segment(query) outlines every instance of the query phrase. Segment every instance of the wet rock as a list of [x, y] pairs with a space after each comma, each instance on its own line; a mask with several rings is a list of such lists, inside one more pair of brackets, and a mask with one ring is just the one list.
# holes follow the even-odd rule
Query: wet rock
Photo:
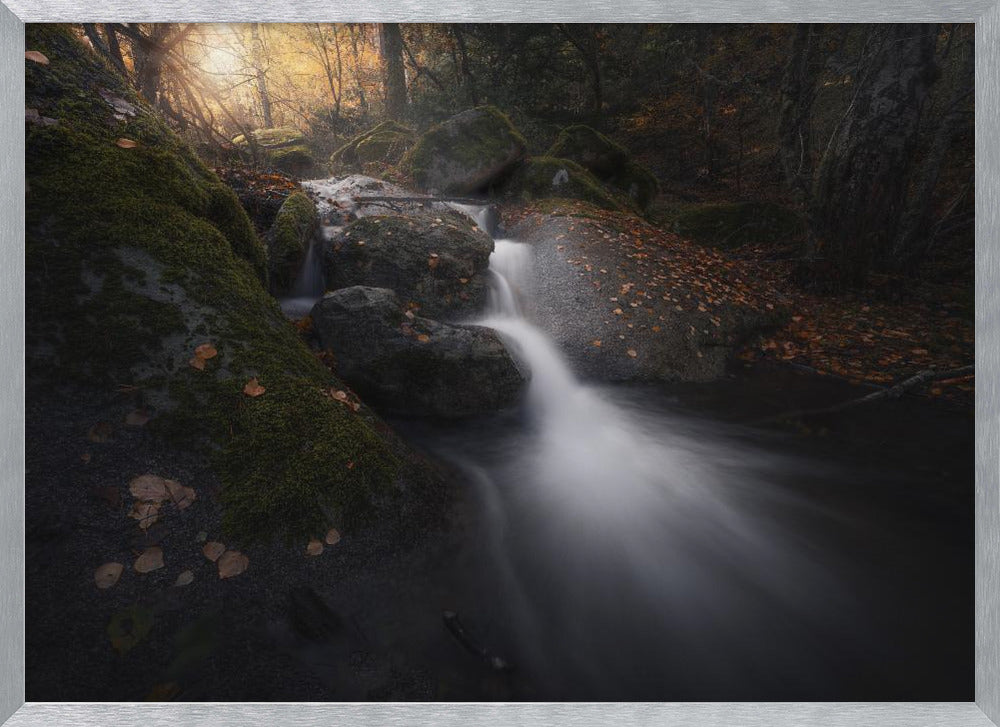
[[393, 291], [382, 288], [355, 286], [327, 293], [314, 307], [312, 313], [313, 326], [323, 346], [334, 353], [338, 374], [362, 395], [385, 411], [408, 415], [460, 418], [496, 410], [512, 404], [521, 390], [524, 379], [498, 335], [489, 328], [472, 325], [451, 325], [406, 313], [400, 300]]
[[422, 315], [452, 318], [468, 317], [482, 309], [487, 295], [486, 272], [494, 242], [467, 217], [451, 211], [428, 212], [415, 211], [411, 213], [361, 217], [337, 232], [326, 245], [324, 268], [327, 288], [332, 290], [358, 285], [392, 289], [405, 302], [415, 304]]
[[[314, 167], [315, 161], [312, 151], [305, 136], [299, 130], [292, 127], [279, 127], [267, 129], [258, 129], [251, 132], [259, 154], [263, 157], [262, 161], [276, 170], [295, 176], [303, 176]], [[233, 145], [248, 150], [251, 146], [245, 135], [241, 134], [233, 139]]]
[[506, 173], [524, 157], [526, 146], [525, 141], [506, 116], [493, 106], [483, 106], [462, 112], [433, 127], [424, 134], [402, 161], [403, 169], [411, 174], [420, 189], [436, 193], [455, 194], [467, 194], [486, 189]]

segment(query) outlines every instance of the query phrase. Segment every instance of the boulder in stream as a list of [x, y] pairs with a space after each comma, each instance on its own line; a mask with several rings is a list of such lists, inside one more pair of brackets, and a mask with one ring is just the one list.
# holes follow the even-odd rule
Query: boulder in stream
[[483, 106], [464, 111], [433, 127], [423, 134], [401, 162], [403, 169], [411, 175], [420, 189], [439, 194], [471, 194], [485, 189], [497, 181], [523, 158], [527, 143], [507, 117], [494, 106]]
[[629, 152], [623, 147], [589, 126], [578, 124], [562, 128], [553, 144], [545, 156], [571, 160], [600, 177], [608, 177], [619, 171], [629, 159]]
[[388, 120], [352, 138], [334, 151], [330, 158], [331, 164], [335, 170], [340, 171], [357, 169], [367, 163], [379, 161], [389, 164], [396, 164], [403, 154], [413, 145], [415, 134], [412, 130], [394, 121]]
[[337, 232], [327, 244], [324, 265], [327, 288], [333, 290], [357, 285], [392, 289], [404, 301], [418, 307], [421, 315], [452, 318], [468, 317], [484, 308], [487, 293], [486, 274], [494, 242], [466, 216], [453, 211], [440, 210], [361, 217]]
[[606, 187], [590, 172], [572, 160], [549, 157], [532, 157], [519, 166], [510, 176], [505, 184], [505, 195], [524, 201], [549, 198], [577, 199], [591, 203], [599, 207], [612, 210], [622, 210], [625, 206], [624, 201], [613, 191]]
[[[312, 170], [315, 164], [313, 152], [304, 134], [294, 127], [279, 127], [266, 129], [258, 129], [251, 132], [262, 162], [276, 170], [294, 176], [303, 176]], [[248, 150], [252, 147], [245, 135], [241, 134], [233, 139], [233, 145]]]
[[316, 206], [306, 193], [295, 190], [282, 204], [266, 237], [268, 256], [270, 287], [275, 294], [283, 294], [290, 290], [314, 236], [318, 234], [319, 220]]
[[445, 324], [406, 312], [399, 298], [391, 289], [355, 286], [327, 293], [316, 305], [311, 314], [314, 329], [324, 347], [334, 353], [338, 374], [363, 396], [387, 411], [400, 414], [449, 418], [466, 417], [496, 410], [514, 403], [525, 381], [497, 333], [482, 326]]

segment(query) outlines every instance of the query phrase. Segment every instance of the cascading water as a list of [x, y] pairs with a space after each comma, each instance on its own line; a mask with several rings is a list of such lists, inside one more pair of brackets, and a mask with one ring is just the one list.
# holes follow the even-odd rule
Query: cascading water
[[[811, 561], [801, 535], [779, 527], [774, 512], [808, 510], [797, 498], [768, 481], [776, 459], [729, 442], [647, 400], [579, 382], [551, 339], [523, 314], [532, 291], [530, 245], [499, 238], [490, 261], [491, 295], [485, 317], [477, 323], [496, 329], [531, 375], [520, 418], [510, 424], [438, 437], [432, 446], [464, 468], [478, 486], [488, 525], [488, 543], [523, 667], [551, 694], [563, 698], [661, 699], [666, 685], [687, 695], [708, 694], [721, 683], [744, 681], [759, 696], [775, 673], [804, 690], [821, 669], [804, 669], [813, 635], [860, 617], [849, 594], [836, 583], [832, 563]], [[774, 639], [789, 641], [777, 669], [756, 670]], [[820, 613], [827, 614], [825, 624], [811, 622]], [[794, 468], [794, 463], [783, 461], [783, 472]]]
[[293, 318], [299, 318], [308, 314], [318, 299], [322, 296], [325, 289], [322, 268], [322, 257], [321, 252], [322, 240], [331, 234], [325, 228], [322, 237], [315, 236], [311, 239], [305, 256], [287, 297], [281, 300], [281, 306], [286, 315]]

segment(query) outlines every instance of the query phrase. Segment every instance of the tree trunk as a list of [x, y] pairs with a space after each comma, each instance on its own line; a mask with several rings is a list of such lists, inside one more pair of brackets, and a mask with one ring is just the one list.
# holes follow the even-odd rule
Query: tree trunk
[[479, 101], [474, 78], [469, 67], [468, 54], [463, 31], [461, 24], [451, 24], [452, 33], [455, 40], [459, 55], [459, 70], [461, 75], [463, 87], [466, 93], [471, 106], [479, 106]]
[[920, 117], [935, 70], [934, 53], [938, 26], [929, 24], [881, 24], [872, 27], [862, 52], [854, 82], [854, 95], [823, 156], [812, 191], [809, 220], [823, 264], [811, 273], [830, 277], [819, 282], [835, 287], [861, 285], [873, 268], [885, 269], [906, 203], [910, 162], [915, 146]]
[[942, 168], [956, 136], [970, 112], [963, 103], [974, 91], [974, 50], [970, 41], [964, 49], [965, 56], [947, 98], [930, 147], [917, 173], [913, 186], [914, 190], [900, 224], [900, 232], [895, 242], [891, 261], [898, 270], [911, 269], [923, 260], [933, 241], [933, 231], [938, 228], [929, 224], [933, 211], [931, 206]]
[[573, 34], [565, 24], [560, 24], [559, 28], [563, 34], [578, 51], [590, 75], [592, 94], [592, 113], [595, 119], [599, 124], [603, 111], [603, 84], [600, 63], [599, 43], [597, 36], [597, 28], [589, 25], [584, 26], [585, 32], [582, 39]]
[[271, 102], [267, 86], [266, 72], [263, 66], [264, 60], [264, 48], [259, 32], [259, 23], [251, 23], [252, 55], [259, 98], [261, 106], [262, 119], [264, 128], [273, 128], [274, 124], [271, 109]]
[[813, 26], [809, 24], [801, 24], [796, 26], [780, 91], [778, 136], [779, 140], [779, 154], [786, 183], [800, 203], [806, 202], [813, 171], [811, 153], [810, 115], [815, 91], [815, 71], [811, 61]]
[[380, 47], [382, 59], [383, 83], [386, 102], [386, 115], [392, 119], [401, 119], [405, 113], [407, 102], [407, 94], [404, 63], [403, 62], [403, 43], [399, 25], [395, 23], [381, 23], [380, 28]]
[[369, 110], [367, 98], [364, 88], [361, 70], [361, 54], [358, 45], [358, 28], [356, 24], [348, 24], [351, 41], [353, 60], [352, 68], [358, 95], [359, 109], [363, 115], [367, 115]]

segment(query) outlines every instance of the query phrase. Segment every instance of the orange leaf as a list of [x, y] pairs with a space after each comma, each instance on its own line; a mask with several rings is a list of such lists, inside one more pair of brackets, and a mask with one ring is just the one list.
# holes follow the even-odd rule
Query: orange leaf
[[416, 337], [417, 341], [422, 343], [426, 343], [430, 341], [430, 337], [426, 334], [420, 334]]
[[107, 589], [116, 585], [125, 567], [121, 563], [113, 562], [102, 564], [95, 572], [94, 577], [97, 588], [102, 589]]
[[218, 353], [217, 349], [210, 343], [204, 343], [195, 348], [195, 356], [202, 359], [207, 360], [215, 357]]
[[637, 356], [637, 351], [633, 349], [628, 349], [627, 351], [627, 355], [632, 358], [636, 358]]
[[202, 550], [205, 557], [209, 560], [214, 562], [218, 560], [225, 551], [225, 545], [221, 543], [213, 541], [205, 543]]
[[257, 378], [255, 377], [248, 381], [243, 390], [244, 394], [251, 397], [257, 397], [261, 395], [266, 391], [265, 387], [260, 385]]
[[137, 477], [130, 481], [129, 485], [129, 489], [132, 495], [139, 501], [152, 502], [161, 502], [168, 498], [166, 481], [164, 478], [150, 474], [146, 474]]
[[42, 65], [47, 65], [51, 62], [44, 54], [39, 51], [32, 50], [30, 51], [25, 51], [24, 55], [26, 60], [29, 60]]
[[140, 573], [147, 573], [158, 569], [164, 567], [163, 552], [160, 547], [154, 546], [144, 550], [135, 562], [134, 569]]
[[205, 359], [196, 356], [189, 359], [189, 365], [193, 368], [200, 370], [205, 370]]
[[306, 554], [310, 556], [319, 556], [324, 550], [324, 545], [319, 539], [311, 539], [308, 544], [306, 550]]
[[126, 138], [120, 138], [115, 142], [118, 147], [125, 149], [132, 149], [137, 147], [138, 143], [130, 139]]
[[157, 521], [160, 507], [160, 503], [156, 502], [136, 502], [129, 514], [129, 517], [137, 520], [141, 529], [145, 531]]
[[218, 570], [220, 579], [230, 578], [245, 572], [249, 564], [249, 560], [247, 556], [237, 551], [230, 550], [225, 552], [217, 561]]
[[340, 541], [341, 537], [340, 533], [335, 529], [331, 529], [327, 533], [325, 537], [325, 543], [332, 546], [336, 544]]
[[166, 489], [169, 493], [170, 497], [179, 509], [183, 510], [190, 506], [197, 498], [195, 490], [190, 487], [184, 486], [173, 480], [165, 480]]

